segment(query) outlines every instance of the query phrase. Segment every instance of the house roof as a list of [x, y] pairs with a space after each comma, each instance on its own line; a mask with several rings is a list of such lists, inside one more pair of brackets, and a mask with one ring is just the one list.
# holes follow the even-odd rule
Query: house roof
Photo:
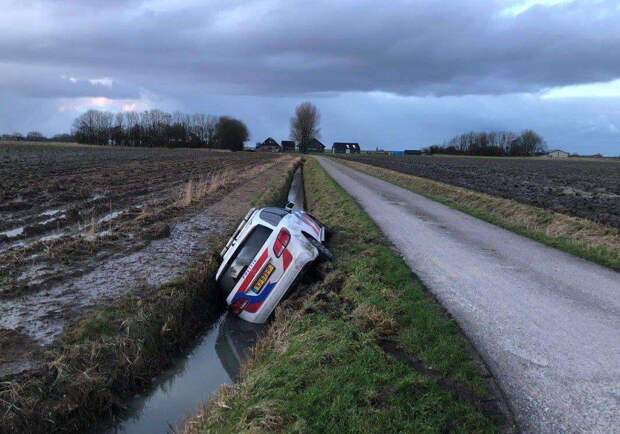
[[555, 152], [560, 152], [564, 153], [569, 154], [569, 152], [559, 149], [556, 149], [548, 151], [548, 154]]
[[277, 141], [270, 137], [268, 137], [265, 141], [257, 145], [256, 147], [259, 148], [263, 146], [274, 146], [279, 148], [280, 146]]
[[314, 138], [310, 141], [309, 146], [316, 146], [320, 147], [324, 149], [325, 147], [325, 145], [317, 139], [315, 138]]

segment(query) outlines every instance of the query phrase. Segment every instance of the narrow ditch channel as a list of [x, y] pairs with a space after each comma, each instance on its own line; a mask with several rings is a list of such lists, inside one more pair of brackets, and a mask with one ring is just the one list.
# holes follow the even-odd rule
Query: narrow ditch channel
[[[147, 392], [135, 396], [127, 405], [126, 409], [123, 413], [105, 421], [90, 431], [94, 434], [125, 434], [168, 433], [181, 424], [185, 418], [193, 414], [201, 402], [207, 401], [218, 389], [222, 385], [238, 380], [241, 364], [261, 335], [266, 326], [248, 323], [224, 312], [188, 352], [179, 356], [170, 369], [157, 377]], [[294, 174], [290, 187], [287, 202], [295, 204], [294, 209], [304, 210], [304, 199], [303, 173], [300, 165]]]

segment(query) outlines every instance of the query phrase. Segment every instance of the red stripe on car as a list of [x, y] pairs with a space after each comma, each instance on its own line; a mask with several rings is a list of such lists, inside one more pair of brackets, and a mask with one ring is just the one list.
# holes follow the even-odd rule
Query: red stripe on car
[[284, 271], [286, 271], [292, 261], [293, 257], [291, 253], [290, 253], [288, 249], [285, 249], [283, 253], [283, 265]]
[[266, 261], [268, 257], [268, 251], [266, 248], [243, 282], [238, 291], [239, 292], [245, 292], [253, 280], [257, 273], [261, 270], [263, 265]]

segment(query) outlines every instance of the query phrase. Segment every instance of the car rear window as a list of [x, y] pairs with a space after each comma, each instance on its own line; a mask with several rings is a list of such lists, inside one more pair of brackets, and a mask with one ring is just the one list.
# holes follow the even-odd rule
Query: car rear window
[[237, 249], [233, 256], [230, 260], [227, 267], [223, 273], [219, 283], [225, 297], [227, 297], [234, 288], [241, 277], [247, 268], [254, 259], [271, 234], [272, 230], [262, 225], [257, 225]]
[[277, 226], [284, 216], [285, 216], [289, 213], [285, 210], [280, 208], [266, 208], [261, 211], [260, 218], [275, 226]]

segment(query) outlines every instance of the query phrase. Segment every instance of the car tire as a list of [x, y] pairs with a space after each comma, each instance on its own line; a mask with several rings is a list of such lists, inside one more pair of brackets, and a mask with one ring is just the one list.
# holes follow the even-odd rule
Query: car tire
[[327, 261], [331, 261], [330, 262], [334, 260], [334, 256], [328, 248], [323, 244], [317, 240], [313, 238], [308, 237], [308, 239], [312, 245], [316, 248], [319, 254], [319, 260]]

